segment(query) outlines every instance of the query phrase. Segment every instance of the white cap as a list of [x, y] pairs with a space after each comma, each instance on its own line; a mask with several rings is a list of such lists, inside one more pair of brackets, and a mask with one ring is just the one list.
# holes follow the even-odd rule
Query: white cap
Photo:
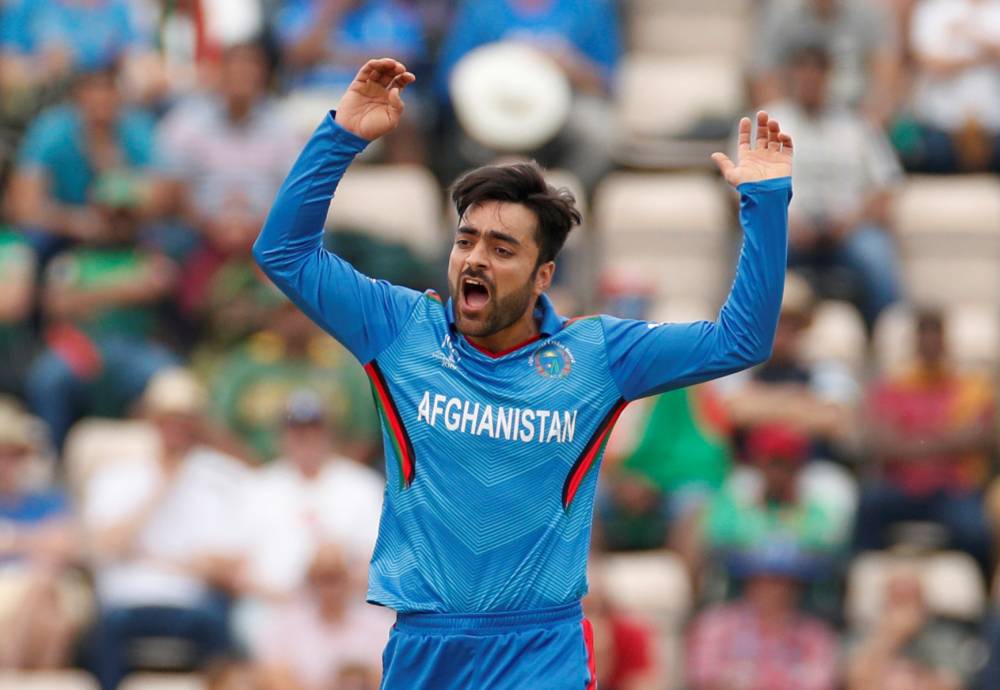
[[458, 120], [467, 134], [479, 143], [491, 149], [510, 152], [525, 152], [532, 151], [549, 142], [566, 123], [572, 103], [572, 91], [568, 78], [555, 61], [539, 49], [520, 42], [504, 41], [484, 45], [465, 55], [454, 68], [449, 84], [452, 101]]

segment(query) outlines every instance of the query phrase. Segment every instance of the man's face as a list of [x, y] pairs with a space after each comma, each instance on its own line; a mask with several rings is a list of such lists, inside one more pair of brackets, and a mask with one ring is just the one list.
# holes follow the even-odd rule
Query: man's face
[[77, 87], [76, 94], [76, 100], [85, 121], [93, 127], [110, 127], [116, 120], [120, 106], [120, 97], [114, 77], [111, 73], [96, 73], [85, 77]]
[[804, 58], [791, 67], [791, 87], [794, 98], [805, 108], [815, 110], [823, 107], [826, 101], [829, 78], [829, 68], [816, 59], [810, 58]]
[[286, 425], [282, 440], [284, 453], [288, 459], [305, 471], [315, 471], [327, 460], [331, 453], [331, 445], [329, 433], [324, 424], [318, 422], [305, 424], [290, 424]]
[[939, 366], [945, 357], [946, 348], [943, 330], [938, 324], [919, 324], [917, 331], [917, 350], [919, 358], [925, 366], [934, 367]]
[[225, 56], [222, 67], [222, 89], [228, 99], [241, 104], [252, 103], [265, 92], [267, 85], [268, 72], [267, 59], [262, 50], [252, 46], [239, 46], [231, 49]]
[[468, 208], [460, 222], [449, 260], [449, 285], [453, 301], [456, 328], [467, 336], [488, 337], [514, 324], [532, 307], [538, 296], [548, 288], [554, 271], [554, 261], [537, 266], [540, 249], [535, 235], [537, 219], [532, 211], [520, 204], [494, 201], [487, 201]]

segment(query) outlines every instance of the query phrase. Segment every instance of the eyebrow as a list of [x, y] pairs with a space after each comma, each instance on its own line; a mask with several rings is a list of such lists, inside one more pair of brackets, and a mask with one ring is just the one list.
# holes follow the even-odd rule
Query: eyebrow
[[484, 233], [473, 227], [465, 225], [458, 228], [458, 234], [474, 235], [478, 237], [483, 234], [490, 238], [502, 241], [517, 246], [523, 244], [512, 235], [498, 230], [488, 230]]

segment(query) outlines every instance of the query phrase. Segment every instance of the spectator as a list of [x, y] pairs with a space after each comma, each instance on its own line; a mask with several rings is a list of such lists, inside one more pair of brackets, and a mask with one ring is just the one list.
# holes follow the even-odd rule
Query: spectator
[[58, 489], [37, 485], [32, 476], [41, 460], [42, 425], [11, 405], [0, 403], [0, 670], [39, 670], [63, 668], [69, 664], [77, 635], [88, 614], [90, 598], [86, 587], [69, 567], [78, 560], [77, 537], [66, 495]]
[[982, 662], [982, 643], [968, 627], [935, 615], [928, 609], [919, 575], [915, 570], [900, 569], [887, 580], [882, 610], [873, 616], [871, 626], [848, 644], [847, 690], [876, 690], [902, 688], [918, 690], [961, 690], [969, 687]]
[[[79, 74], [75, 79], [71, 103], [54, 107], [40, 115], [31, 125], [22, 144], [19, 160], [10, 181], [8, 200], [13, 220], [23, 228], [43, 263], [59, 250], [75, 243], [90, 243], [105, 240], [114, 232], [113, 210], [94, 201], [92, 195], [99, 180], [112, 185], [124, 178], [137, 177], [133, 185], [135, 210], [140, 221], [155, 215], [162, 201], [161, 186], [147, 174], [154, 159], [153, 122], [143, 112], [122, 108], [115, 68], [104, 67]], [[38, 5], [57, 4], [38, 1]]]
[[920, 0], [913, 11], [910, 38], [916, 72], [912, 103], [912, 122], [905, 119], [896, 125], [894, 138], [908, 169], [919, 172], [1000, 171], [1000, 3], [996, 0]]
[[854, 544], [861, 550], [885, 548], [889, 543], [888, 527], [900, 521], [932, 521], [948, 529], [950, 546], [971, 553], [988, 574], [992, 541], [984, 511], [982, 493], [997, 432], [995, 395], [988, 378], [958, 373], [950, 361], [942, 314], [931, 309], [918, 314], [916, 330], [916, 362], [905, 374], [888, 376], [874, 383], [869, 400], [868, 428], [871, 454], [879, 471], [875, 480], [863, 489], [856, 525]]
[[36, 265], [35, 257], [28, 244], [16, 233], [0, 226], [0, 360], [5, 363], [0, 369], [0, 394], [23, 396], [26, 370], [35, 353], [36, 343], [30, 319], [35, 297]]
[[809, 565], [797, 551], [776, 543], [767, 545], [752, 554], [740, 564], [739, 573], [746, 578], [744, 594], [734, 602], [714, 606], [699, 614], [693, 622], [687, 649], [687, 677], [690, 690], [834, 690], [837, 680], [837, 644], [833, 631], [823, 622], [801, 611], [798, 605], [801, 582], [808, 577]]
[[[859, 115], [830, 103], [826, 96], [831, 63], [830, 52], [817, 43], [800, 46], [788, 59], [789, 98], [764, 106], [795, 137], [796, 163], [793, 175], [796, 191], [790, 210], [790, 266], [810, 269], [821, 292], [850, 297], [857, 303], [870, 327], [881, 310], [899, 298], [900, 286], [897, 252], [888, 229], [888, 209], [893, 186], [902, 178], [899, 164], [886, 137]], [[848, 290], [831, 284], [836, 270], [848, 272], [857, 289]], [[850, 156], [835, 155], [849, 150]]]
[[817, 556], [831, 556], [846, 540], [846, 521], [836, 519], [825, 506], [801, 492], [801, 467], [808, 457], [809, 441], [807, 436], [779, 423], [756, 426], [747, 438], [747, 455], [753, 467], [752, 482], [730, 482], [707, 507], [703, 528], [707, 548], [720, 555], [756, 548], [772, 540], [780, 539], [793, 543], [801, 550]]
[[149, 54], [151, 46], [150, 37], [142, 35], [128, 0], [9, 0], [4, 14], [0, 40], [5, 72], [18, 84], [27, 82], [35, 86], [44, 86], [66, 79], [76, 72], [91, 70], [125, 58], [139, 60]]
[[893, 115], [900, 95], [900, 62], [902, 55], [897, 25], [886, 10], [877, 3], [864, 0], [794, 0], [770, 3], [758, 26], [761, 33], [753, 43], [754, 49], [751, 59], [751, 83], [752, 99], [755, 104], [768, 103], [784, 96], [782, 68], [801, 44], [820, 42], [832, 48], [832, 73], [829, 86], [829, 98], [832, 105], [863, 111], [877, 122], [884, 123]]
[[378, 450], [379, 430], [376, 410], [370, 399], [368, 378], [353, 359], [290, 302], [273, 317], [270, 328], [253, 335], [242, 345], [224, 355], [211, 376], [214, 412], [216, 416], [253, 446], [260, 457], [270, 460], [277, 455], [289, 395], [298, 388], [311, 389], [325, 405], [329, 423], [336, 432], [339, 452], [361, 461], [368, 461]]
[[102, 229], [103, 242], [71, 248], [53, 260], [47, 267], [43, 295], [47, 348], [34, 360], [28, 373], [27, 394], [33, 409], [48, 425], [57, 448], [61, 448], [69, 428], [83, 413], [119, 417], [140, 394], [155, 373], [177, 362], [173, 353], [155, 339], [163, 335], [162, 320], [158, 309], [175, 285], [178, 270], [173, 262], [134, 243], [137, 212], [126, 181], [123, 199], [112, 189], [99, 188], [105, 207], [115, 211], [108, 227]]
[[423, 32], [419, 16], [414, 8], [404, 0], [293, 0], [285, 5], [277, 20], [277, 30], [284, 48], [286, 61], [293, 70], [289, 84], [296, 88], [319, 88], [328, 92], [342, 93], [353, 80], [359, 67], [372, 55], [391, 54], [405, 63], [415, 66], [426, 57]]
[[384, 481], [375, 471], [334, 453], [328, 415], [320, 399], [309, 390], [298, 390], [289, 399], [282, 438], [284, 456], [262, 471], [253, 483], [248, 503], [255, 506], [253, 537], [249, 579], [262, 591], [281, 596], [297, 591], [303, 583], [311, 560], [318, 545], [330, 541], [338, 543], [352, 561], [363, 562], [370, 558], [375, 542], [381, 510]]
[[589, 577], [590, 589], [583, 602], [585, 616], [590, 623], [594, 633], [594, 657], [597, 674], [597, 685], [603, 690], [659, 690], [665, 686], [666, 678], [658, 659], [656, 633], [646, 625], [622, 613], [609, 601], [603, 581], [592, 573]]
[[808, 435], [812, 441], [811, 456], [836, 456], [839, 449], [848, 439], [860, 390], [858, 384], [846, 368], [834, 362], [807, 362], [804, 357], [803, 338], [812, 318], [814, 299], [811, 288], [799, 275], [789, 274], [786, 282], [782, 306], [771, 357], [765, 364], [748, 373], [731, 376], [718, 383], [731, 424], [743, 433], [760, 424], [782, 423]]
[[267, 637], [257, 650], [257, 655], [272, 677], [286, 679], [285, 686], [302, 690], [325, 690], [330, 687], [339, 688], [346, 671], [357, 677], [357, 666], [367, 670], [367, 675], [379, 678], [382, 651], [388, 639], [393, 616], [387, 610], [362, 603], [355, 593], [350, 576], [353, 570], [343, 552], [336, 546], [327, 544], [319, 548], [309, 569], [306, 587], [301, 594], [278, 611], [272, 624], [267, 627]]
[[104, 690], [113, 690], [130, 669], [129, 642], [146, 637], [171, 637], [187, 639], [194, 646], [198, 662], [226, 652], [230, 645], [228, 631], [228, 595], [242, 589], [237, 577], [242, 568], [246, 522], [243, 502], [248, 471], [241, 463], [205, 444], [206, 392], [186, 370], [174, 369], [157, 374], [143, 395], [143, 408], [158, 431], [161, 447], [157, 457], [139, 457], [99, 468], [85, 483], [83, 513], [95, 550], [95, 580], [101, 611], [93, 639], [93, 669]]
[[[496, 41], [523, 41], [548, 54], [563, 71], [573, 87], [575, 98], [568, 123], [556, 141], [533, 154], [543, 165], [568, 168], [576, 174], [588, 189], [592, 189], [609, 167], [612, 129], [607, 126], [611, 118], [611, 94], [620, 52], [618, 17], [613, 3], [608, 0], [467, 0], [461, 4], [442, 47], [438, 68], [440, 89], [446, 92], [449, 77], [459, 61], [475, 48]], [[479, 155], [485, 159], [493, 157], [493, 152], [483, 152]]]
[[[428, 56], [421, 16], [416, 5], [405, 0], [290, 0], [278, 15], [275, 27], [289, 71], [288, 85], [292, 88], [292, 102], [301, 97], [309, 110], [317, 100], [334, 105], [352, 81], [359, 68], [372, 55], [392, 55], [420, 75]], [[387, 141], [387, 159], [392, 162], [424, 162], [423, 142], [415, 123], [420, 119], [419, 83], [416, 99], [408, 98], [407, 117]], [[315, 116], [309, 118], [310, 127], [315, 126]]]
[[158, 148], [162, 153], [162, 172], [172, 183], [176, 203], [187, 223], [206, 239], [211, 246], [224, 253], [231, 253], [243, 247], [248, 236], [253, 238], [263, 223], [271, 202], [299, 149], [299, 143], [286, 125], [269, 93], [272, 64], [261, 43], [244, 43], [230, 47], [223, 52], [218, 85], [207, 93], [192, 95], [178, 104], [160, 123], [157, 133]]

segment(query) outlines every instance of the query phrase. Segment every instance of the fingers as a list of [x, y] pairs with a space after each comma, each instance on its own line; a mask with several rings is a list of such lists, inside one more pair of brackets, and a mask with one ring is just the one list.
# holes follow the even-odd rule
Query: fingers
[[388, 85], [387, 88], [391, 90], [395, 89], [402, 90], [409, 85], [413, 83], [416, 79], [415, 75], [410, 72], [404, 72], [394, 76]]
[[401, 91], [407, 86], [415, 81], [416, 76], [409, 72], [405, 72], [395, 76], [387, 87], [389, 101], [391, 106], [401, 113], [404, 107], [404, 103], [401, 97]]
[[794, 151], [794, 147], [793, 142], [791, 135], [785, 132], [781, 132], [779, 135], [779, 140], [783, 148], [783, 151], [790, 153]]
[[779, 124], [776, 120], [770, 119], [767, 127], [768, 137], [768, 150], [775, 152], [779, 152], [781, 149], [781, 144], [780, 137], [781, 133]]
[[763, 149], [767, 147], [769, 136], [769, 126], [768, 128], [769, 116], [765, 111], [760, 111], [757, 113], [756, 120], [757, 128], [755, 149]]
[[358, 73], [355, 80], [363, 83], [374, 82], [379, 84], [384, 87], [388, 87], [394, 78], [398, 75], [406, 72], [405, 65], [392, 58], [380, 58], [367, 61]]
[[[716, 152], [711, 155], [712, 160], [716, 163], [721, 173], [728, 179], [729, 173], [734, 170], [736, 167], [732, 160], [722, 152]], [[749, 119], [746, 120], [749, 124]]]
[[738, 146], [740, 151], [746, 151], [750, 150], [750, 144], [752, 125], [750, 118], [745, 117], [740, 120], [739, 125]]

